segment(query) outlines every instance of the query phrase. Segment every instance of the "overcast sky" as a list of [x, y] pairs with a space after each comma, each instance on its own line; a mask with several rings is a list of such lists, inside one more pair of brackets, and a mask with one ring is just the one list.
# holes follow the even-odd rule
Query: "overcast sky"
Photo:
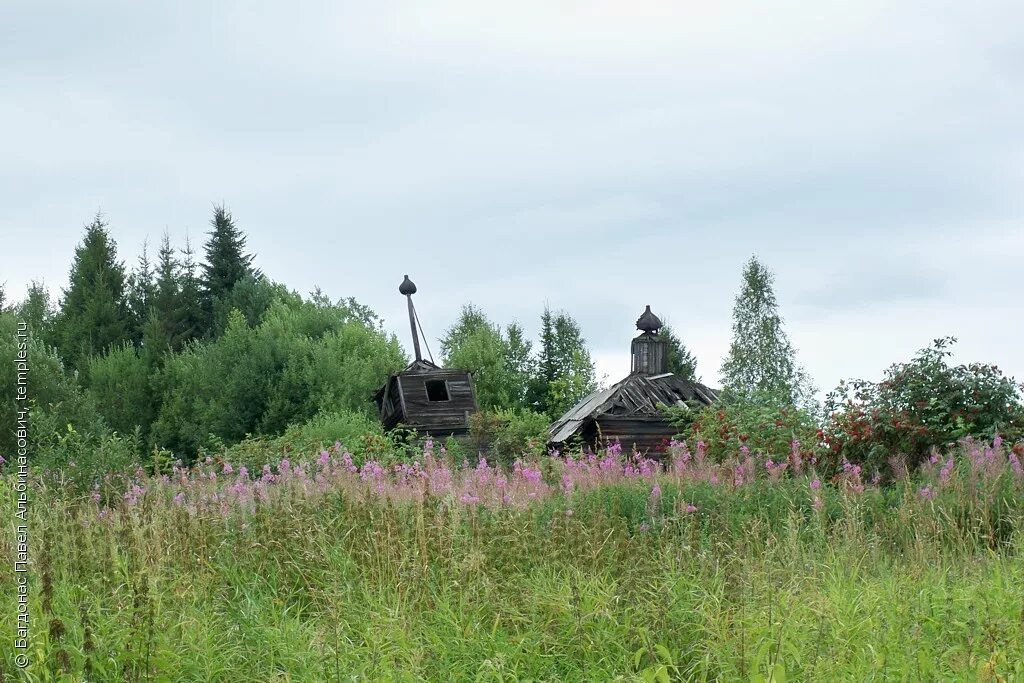
[[696, 355], [703, 380], [717, 386], [742, 265], [754, 253], [772, 269], [788, 333], [819, 388], [832, 388], [841, 377], [879, 378], [883, 369], [944, 334], [959, 336], [958, 359], [993, 362], [1024, 379], [1024, 305], [1020, 287], [1024, 246], [1024, 4], [1008, 2], [526, 2], [393, 3], [43, 2], [0, 4], [0, 280], [17, 299], [33, 277], [59, 291], [84, 225], [102, 209], [123, 258], [133, 263], [145, 238], [155, 245], [166, 228], [176, 244], [203, 242], [214, 202], [228, 205], [265, 274], [304, 293], [318, 285], [333, 297], [353, 296], [377, 310], [408, 347], [408, 330], [398, 286], [405, 272], [417, 283], [420, 318], [433, 343], [469, 300], [502, 324], [517, 320], [533, 333], [545, 301], [579, 319], [602, 374], [615, 381], [629, 371], [629, 341], [645, 304], [673, 325]]

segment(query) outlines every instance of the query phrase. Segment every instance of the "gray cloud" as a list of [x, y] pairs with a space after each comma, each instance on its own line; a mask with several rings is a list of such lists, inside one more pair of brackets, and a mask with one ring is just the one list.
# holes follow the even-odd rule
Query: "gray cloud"
[[[1006, 272], [1018, 269], [1024, 178], [1023, 11], [1017, 2], [818, 3], [813, 12], [795, 2], [728, 5], [647, 2], [574, 5], [520, 2], [501, 9], [476, 3], [178, 3], [162, 6], [117, 2], [39, 3], [8, 8], [0, 25], [3, 155], [0, 159], [0, 238], [19, 247], [16, 260], [5, 253], [1, 278], [15, 295], [33, 276], [61, 286], [82, 225], [100, 207], [107, 213], [124, 257], [134, 259], [144, 238], [155, 241], [166, 226], [177, 241], [202, 239], [212, 203], [226, 201], [247, 233], [264, 271], [304, 292], [319, 284], [332, 296], [355, 296], [378, 309], [403, 335], [397, 283], [406, 271], [419, 283], [423, 323], [437, 336], [469, 299], [503, 322], [519, 319], [534, 331], [545, 300], [576, 315], [609, 375], [624, 372], [632, 324], [645, 303], [672, 320], [712, 380], [728, 343], [730, 311], [743, 261], [755, 252], [776, 271], [779, 296], [795, 342], [821, 386], [850, 374], [870, 375], [926, 342], [933, 328], [964, 337], [964, 351], [1024, 373], [1019, 345], [1024, 315]], [[1005, 322], [979, 333], [977, 317], [992, 314]], [[867, 334], [880, 341], [875, 349], [856, 341]]]

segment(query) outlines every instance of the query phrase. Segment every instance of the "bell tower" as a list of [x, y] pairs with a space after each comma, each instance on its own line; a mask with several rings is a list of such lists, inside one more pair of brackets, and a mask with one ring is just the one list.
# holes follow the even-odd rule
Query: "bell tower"
[[651, 310], [648, 304], [645, 310], [636, 322], [636, 327], [642, 333], [632, 340], [631, 348], [632, 362], [631, 372], [637, 372], [648, 375], [658, 375], [667, 373], [668, 361], [667, 356], [668, 344], [658, 334], [663, 325], [661, 321]]

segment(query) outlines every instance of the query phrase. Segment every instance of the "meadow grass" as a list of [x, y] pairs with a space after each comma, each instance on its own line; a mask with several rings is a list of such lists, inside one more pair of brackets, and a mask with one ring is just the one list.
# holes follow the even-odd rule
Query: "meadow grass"
[[[810, 476], [768, 480], [758, 475], [739, 487], [656, 472], [558, 487], [558, 472], [545, 473], [549, 493], [525, 505], [482, 505], [462, 489], [410, 498], [384, 496], [372, 481], [350, 474], [356, 485], [308, 487], [278, 480], [274, 493], [241, 505], [184, 505], [171, 478], [153, 478], [109, 504], [36, 480], [29, 522], [33, 545], [30, 666], [18, 671], [13, 662], [15, 591], [11, 573], [0, 574], [0, 681], [301, 681], [908, 680], [1024, 680], [1024, 568], [1020, 484], [1007, 469], [987, 483], [971, 478], [966, 456], [962, 476], [947, 474], [939, 495], [922, 494], [920, 480], [854, 492], [831, 482], [810, 489]], [[9, 480], [4, 479], [4, 520], [13, 516]], [[482, 477], [478, 468], [456, 472], [454, 477]], [[186, 475], [213, 487], [206, 471]], [[10, 543], [3, 563], [13, 565]]]

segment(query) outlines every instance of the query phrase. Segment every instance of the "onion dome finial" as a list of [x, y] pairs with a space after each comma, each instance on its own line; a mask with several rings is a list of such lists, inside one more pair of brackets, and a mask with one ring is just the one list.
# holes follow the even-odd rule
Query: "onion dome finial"
[[650, 305], [647, 305], [644, 313], [640, 316], [636, 322], [636, 328], [644, 332], [657, 332], [663, 325], [662, 321], [651, 311]]
[[408, 275], [404, 275], [404, 279], [399, 288], [400, 293], [407, 296], [416, 293], [417, 289], [415, 284], [409, 279]]

